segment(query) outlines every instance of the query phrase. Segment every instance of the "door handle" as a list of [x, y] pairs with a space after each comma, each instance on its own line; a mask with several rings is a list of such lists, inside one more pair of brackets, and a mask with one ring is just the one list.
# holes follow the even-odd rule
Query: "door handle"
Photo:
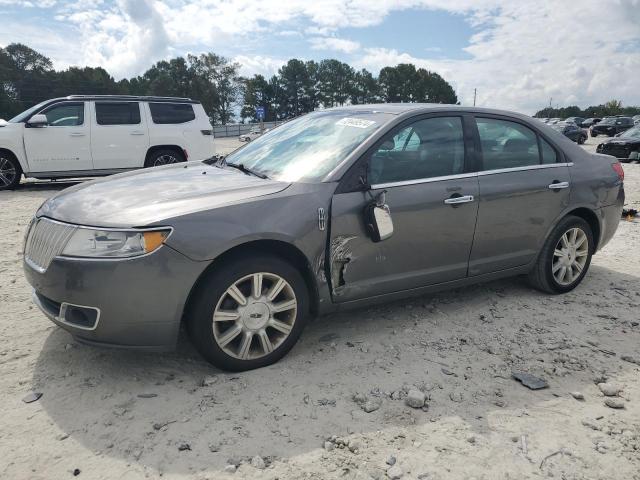
[[79, 132], [74, 132], [69, 134], [71, 135], [69, 136], [74, 137], [80, 137], [85, 136], [85, 133]]
[[136, 131], [134, 131], [130, 133], [130, 135], [141, 136], [139, 135], [144, 135], [144, 132]]
[[461, 196], [451, 197], [444, 200], [444, 203], [449, 205], [453, 205], [466, 203], [473, 202], [474, 200], [474, 196], [472, 195], [464, 195], [466, 196]]
[[569, 187], [569, 182], [558, 182], [556, 181], [548, 186], [549, 189], [555, 190], [567, 188]]

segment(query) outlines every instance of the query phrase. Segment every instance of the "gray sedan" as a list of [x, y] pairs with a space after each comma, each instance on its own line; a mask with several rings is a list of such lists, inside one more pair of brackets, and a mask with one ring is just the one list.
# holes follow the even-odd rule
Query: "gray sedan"
[[294, 346], [309, 316], [510, 276], [527, 275], [533, 286], [552, 295], [572, 290], [584, 279], [593, 254], [611, 239], [618, 225], [624, 199], [622, 166], [612, 157], [587, 153], [551, 128], [526, 116], [495, 110], [444, 105], [355, 105], [312, 113], [278, 127], [222, 159], [185, 163], [122, 174], [72, 187], [47, 200], [37, 212], [26, 237], [24, 270], [34, 290], [34, 301], [50, 319], [83, 343], [146, 349], [173, 348], [182, 324], [205, 359], [226, 370], [244, 370], [272, 364]]

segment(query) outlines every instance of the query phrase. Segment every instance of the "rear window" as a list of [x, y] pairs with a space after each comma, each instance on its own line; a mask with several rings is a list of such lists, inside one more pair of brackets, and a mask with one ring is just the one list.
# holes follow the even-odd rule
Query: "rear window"
[[189, 122], [195, 119], [195, 114], [191, 104], [152, 103], [148, 103], [152, 118], [154, 124], [176, 124]]
[[96, 102], [95, 106], [96, 110], [96, 118], [98, 125], [117, 125], [140, 124], [140, 113], [139, 104], [136, 102]]

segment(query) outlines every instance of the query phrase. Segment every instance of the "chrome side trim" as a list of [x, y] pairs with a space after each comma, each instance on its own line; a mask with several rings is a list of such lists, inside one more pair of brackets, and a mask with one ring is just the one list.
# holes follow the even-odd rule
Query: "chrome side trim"
[[[50, 319], [63, 324], [69, 327], [87, 331], [92, 331], [96, 329], [99, 323], [101, 314], [100, 309], [96, 307], [74, 304], [66, 302], [61, 303], [60, 310], [58, 315], [52, 315], [43, 305], [34, 289], [32, 292], [32, 300], [45, 315]], [[84, 308], [94, 310], [96, 311], [96, 320], [93, 327], [85, 327], [70, 323], [64, 318], [64, 314], [69, 306]]]
[[495, 174], [515, 172], [521, 171], [538, 170], [552, 168], [566, 167], [570, 167], [574, 165], [572, 161], [568, 163], [557, 163], [551, 164], [533, 165], [520, 167], [508, 168], [492, 170], [487, 170], [478, 172], [479, 176], [491, 175]]
[[561, 163], [537, 165], [491, 170], [483, 171], [436, 177], [384, 183], [371, 185], [371, 189], [378, 189], [412, 185], [419, 184], [436, 182], [467, 178], [504, 173], [552, 168], [565, 167], [571, 167], [575, 165], [572, 161], [567, 163]]
[[379, 189], [395, 187], [400, 186], [405, 186], [418, 184], [429, 183], [451, 180], [477, 177], [479, 172], [470, 172], [472, 173], [467, 173], [452, 175], [418, 179], [402, 181], [377, 184], [371, 186], [372, 189]]

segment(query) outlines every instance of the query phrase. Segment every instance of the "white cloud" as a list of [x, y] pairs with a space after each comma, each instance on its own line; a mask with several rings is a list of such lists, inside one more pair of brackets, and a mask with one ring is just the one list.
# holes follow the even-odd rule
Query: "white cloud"
[[347, 53], [353, 53], [360, 49], [360, 43], [351, 40], [333, 37], [314, 37], [309, 40], [313, 50], [326, 50], [337, 51]]
[[[532, 113], [544, 107], [552, 96], [554, 105], [577, 104], [583, 106], [602, 103], [611, 98], [622, 99], [624, 104], [640, 104], [640, 92], [638, 80], [640, 75], [640, 4], [637, 0], [623, 0], [603, 5], [597, 1], [583, 2], [578, 10], [568, 2], [507, 2], [487, 17], [486, 10], [467, 12], [470, 20], [481, 26], [480, 32], [472, 38], [469, 46], [465, 50], [472, 58], [460, 60], [437, 58], [416, 58], [406, 53], [391, 48], [367, 48], [354, 64], [377, 72], [381, 67], [401, 63], [412, 63], [439, 73], [453, 85], [462, 101], [467, 104], [472, 103], [474, 87], [478, 89], [478, 105], [511, 109]], [[620, 49], [625, 44], [636, 48]]]
[[[617, 97], [627, 104], [640, 104], [640, 0], [583, 0], [579, 3], [544, 0], [532, 2], [505, 0], [343, 0], [226, 0], [120, 0], [108, 3], [101, 0], [45, 0], [60, 20], [58, 25], [42, 29], [41, 41], [34, 43], [25, 32], [38, 30], [32, 25], [4, 25], [0, 32], [0, 44], [18, 41], [34, 46], [53, 58], [56, 66], [72, 64], [102, 65], [117, 77], [138, 74], [159, 59], [192, 51], [220, 51], [220, 45], [243, 65], [242, 74], [260, 73], [270, 75], [284, 62], [275, 52], [268, 56], [257, 55], [253, 47], [268, 45], [270, 37], [306, 40], [314, 50], [349, 54], [351, 64], [376, 71], [382, 66], [410, 62], [437, 72], [453, 84], [462, 102], [467, 103], [473, 99], [473, 88], [478, 87], [478, 104], [532, 112], [547, 104], [551, 96], [555, 104], [575, 103], [584, 106]], [[392, 44], [362, 44], [340, 37], [340, 28], [365, 28], [385, 22], [391, 12], [410, 8], [443, 11], [462, 16], [475, 30], [462, 59], [447, 58], [447, 51], [435, 51], [429, 44], [413, 50], [424, 53], [411, 55]], [[0, 0], [0, 5], [19, 6], [45, 4], [36, 1]], [[415, 32], [416, 42], [420, 42], [420, 32]]]
[[247, 77], [257, 74], [263, 75], [267, 79], [275, 73], [276, 73], [279, 68], [287, 62], [287, 60], [264, 56], [256, 55], [252, 56], [246, 55], [240, 55], [233, 57], [232, 61], [241, 64], [240, 73], [241, 75]]

